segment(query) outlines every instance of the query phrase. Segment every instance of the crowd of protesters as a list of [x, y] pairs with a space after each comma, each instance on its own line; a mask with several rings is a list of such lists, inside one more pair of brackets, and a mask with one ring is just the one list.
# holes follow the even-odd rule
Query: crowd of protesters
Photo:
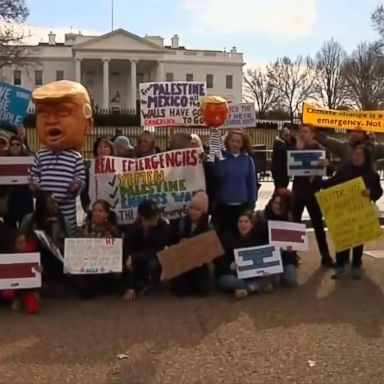
[[[254, 293], [272, 292], [279, 285], [295, 286], [298, 282], [299, 255], [293, 250], [282, 250], [283, 274], [243, 280], [237, 277], [234, 250], [269, 244], [268, 220], [301, 222], [303, 211], [307, 208], [314, 230], [321, 257], [321, 265], [328, 268], [335, 267], [333, 277], [339, 278], [349, 260], [349, 250], [336, 254], [336, 264], [332, 259], [327, 242], [320, 208], [315, 197], [317, 191], [361, 176], [366, 184], [365, 196], [373, 201], [379, 200], [383, 192], [373, 162], [384, 156], [384, 147], [373, 143], [365, 133], [351, 133], [351, 142], [341, 143], [316, 132], [313, 127], [301, 125], [296, 136], [288, 125], [280, 131], [274, 145], [271, 168], [276, 189], [264, 210], [255, 212], [258, 189], [257, 169], [249, 140], [244, 130], [230, 131], [225, 135], [223, 158], [211, 162], [203, 155], [206, 190], [197, 192], [193, 197], [185, 217], [168, 221], [163, 219], [155, 202], [146, 199], [138, 206], [137, 217], [133, 224], [120, 226], [111, 207], [105, 200], [91, 201], [89, 194], [89, 170], [83, 169], [84, 178], [79, 195], [86, 219], [82, 225], [73, 227], [61, 210], [54, 191], [37, 191], [27, 185], [0, 185], [0, 253], [41, 252], [42, 290], [0, 290], [0, 301], [10, 303], [14, 309], [23, 306], [28, 313], [38, 313], [40, 295], [59, 295], [68, 288], [81, 298], [88, 299], [102, 293], [115, 293], [131, 303], [146, 292], [156, 292], [166, 285], [173, 294], [180, 296], [206, 296], [214, 289], [242, 298]], [[63, 253], [65, 237], [123, 238], [123, 270], [121, 274], [90, 275], [73, 276], [64, 274], [62, 264], [48, 249], [41, 247], [34, 230], [43, 230]], [[169, 246], [211, 230], [216, 230], [225, 252], [211, 264], [205, 264], [165, 282], [156, 254]], [[341, 157], [341, 165], [336, 171], [330, 167], [329, 157], [321, 163], [328, 168], [328, 178], [306, 176], [294, 177], [291, 190], [287, 189], [291, 180], [287, 173], [287, 150], [292, 149], [304, 150], [324, 148]], [[93, 157], [110, 156], [137, 158], [153, 155], [161, 150], [156, 146], [156, 136], [145, 130], [138, 138], [135, 146], [121, 133], [114, 137], [98, 137], [94, 144]], [[33, 156], [26, 143], [22, 133], [10, 136], [4, 130], [0, 134], [0, 156]], [[175, 134], [170, 141], [168, 150], [199, 147], [204, 151], [201, 139], [197, 135], [184, 132]], [[361, 277], [362, 245], [353, 249], [352, 271], [355, 278]]]

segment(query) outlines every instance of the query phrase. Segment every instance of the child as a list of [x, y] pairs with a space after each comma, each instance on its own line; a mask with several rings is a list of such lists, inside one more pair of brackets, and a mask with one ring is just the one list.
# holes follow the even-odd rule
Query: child
[[254, 228], [254, 222], [253, 211], [247, 211], [239, 215], [237, 223], [237, 232], [233, 234], [228, 234], [224, 242], [225, 255], [215, 260], [215, 272], [216, 282], [219, 289], [225, 292], [234, 293], [235, 298], [241, 299], [247, 297], [250, 293], [265, 292], [271, 292], [273, 289], [269, 278], [263, 278], [239, 279], [236, 274], [236, 266], [234, 254], [235, 249], [259, 246], [259, 242], [255, 235]]
[[[37, 314], [40, 309], [40, 299], [38, 294], [35, 290], [29, 289], [24, 289], [16, 290], [8, 289], [6, 290], [0, 291], [0, 297], [7, 301], [12, 301], [12, 309], [18, 309], [21, 305], [28, 314]], [[27, 253], [36, 252], [37, 248], [35, 242], [28, 242], [25, 235], [17, 230], [13, 235], [10, 246], [10, 250], [14, 253]], [[40, 267], [36, 267], [36, 271], [40, 273], [42, 272], [42, 268]]]
[[[209, 224], [208, 209], [209, 203], [207, 194], [201, 190], [195, 194], [191, 202], [188, 212], [188, 216], [181, 219], [178, 234], [179, 242], [206, 232], [211, 229]], [[185, 296], [190, 295], [205, 296], [209, 294], [210, 288], [210, 277], [208, 264], [203, 265], [195, 268], [171, 280], [170, 285], [171, 291], [178, 296]]]
[[[352, 154], [352, 159], [337, 171], [334, 177], [325, 181], [322, 186], [326, 188], [343, 183], [350, 180], [360, 177], [363, 178], [366, 188], [363, 192], [363, 196], [371, 201], [375, 202], [382, 196], [383, 192], [380, 182], [380, 178], [378, 173], [373, 168], [371, 157], [371, 153], [366, 146], [361, 145], [353, 149]], [[363, 244], [352, 248], [352, 277], [355, 279], [361, 279], [361, 270], [363, 250]], [[348, 263], [351, 250], [347, 248], [347, 250], [336, 253], [336, 264], [334, 272], [332, 276], [333, 279], [339, 279], [343, 272], [346, 264]]]

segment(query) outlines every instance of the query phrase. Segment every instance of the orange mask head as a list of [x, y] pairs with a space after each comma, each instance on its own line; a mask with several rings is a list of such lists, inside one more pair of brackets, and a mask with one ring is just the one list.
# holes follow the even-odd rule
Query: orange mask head
[[90, 104], [90, 99], [87, 91], [81, 84], [66, 80], [52, 82], [42, 86], [33, 91], [32, 95], [32, 99], [36, 106], [36, 124], [38, 136], [41, 142], [48, 148], [54, 151], [69, 149], [81, 150], [85, 142], [87, 134], [89, 134], [93, 126], [92, 111]]
[[223, 98], [219, 96], [207, 96], [202, 100], [201, 105], [203, 119], [208, 126], [213, 127], [218, 127], [224, 124], [227, 118], [228, 112], [228, 106], [227, 101]]

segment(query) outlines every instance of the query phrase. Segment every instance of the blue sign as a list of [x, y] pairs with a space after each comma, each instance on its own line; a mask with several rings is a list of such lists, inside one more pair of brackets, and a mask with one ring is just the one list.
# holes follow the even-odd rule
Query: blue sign
[[14, 86], [4, 82], [0, 82], [0, 121], [1, 127], [7, 129], [14, 130], [22, 125], [24, 117], [26, 116], [29, 103], [31, 96], [31, 91], [20, 87]]
[[325, 159], [325, 150], [292, 150], [288, 152], [288, 160], [287, 164], [288, 168], [288, 174], [294, 176], [313, 176], [317, 175], [320, 176], [325, 175], [326, 171], [326, 167], [323, 166], [320, 161]]

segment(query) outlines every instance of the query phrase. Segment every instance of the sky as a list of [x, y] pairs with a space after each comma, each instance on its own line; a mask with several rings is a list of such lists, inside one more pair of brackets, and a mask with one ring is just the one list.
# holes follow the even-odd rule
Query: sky
[[[114, 0], [114, 29], [121, 28], [140, 36], [151, 35], [159, 35], [165, 38], [165, 42], [169, 45], [172, 35], [179, 34], [180, 44], [190, 49], [230, 50], [234, 46], [244, 54], [244, 59], [249, 67], [263, 65], [283, 55], [294, 57], [300, 54], [316, 54], [323, 42], [333, 37], [350, 53], [360, 42], [376, 40], [378, 37], [372, 26], [370, 15], [381, 0], [153, 0]], [[51, 30], [57, 34], [57, 40], [63, 40], [64, 33], [71, 30], [94, 34], [106, 33], [111, 31], [112, 0], [25, 0], [31, 14], [27, 21], [32, 34], [31, 41], [36, 42], [48, 39], [47, 34]]]

